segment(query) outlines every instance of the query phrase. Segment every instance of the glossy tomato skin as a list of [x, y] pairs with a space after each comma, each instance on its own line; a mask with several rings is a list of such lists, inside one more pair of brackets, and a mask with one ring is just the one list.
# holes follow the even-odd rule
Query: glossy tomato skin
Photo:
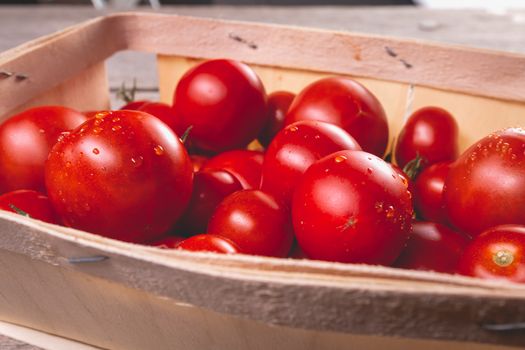
[[284, 126], [284, 121], [288, 110], [295, 96], [293, 93], [286, 91], [276, 91], [268, 95], [268, 119], [265, 126], [257, 138], [263, 147], [268, 147], [268, 146], [274, 137]]
[[32, 218], [54, 224], [60, 224], [60, 222], [47, 196], [46, 196], [39, 192], [32, 190], [17, 190], [2, 194], [0, 197], [0, 210], [8, 211], [24, 215], [20, 210]]
[[141, 105], [137, 110], [148, 113], [158, 118], [166, 124], [180, 137], [182, 136], [185, 130], [182, 127], [180, 121], [177, 117], [175, 111], [173, 107], [167, 104], [159, 102], [149, 102]]
[[179, 249], [191, 251], [212, 252], [226, 254], [231, 254], [240, 253], [239, 247], [235, 243], [229, 239], [218, 235], [210, 234], [200, 234], [186, 239], [178, 244], [177, 247]]
[[277, 134], [266, 151], [263, 164], [261, 189], [281, 200], [286, 204], [290, 204], [294, 189], [301, 176], [309, 166], [321, 158], [334, 152], [347, 149], [352, 150], [361, 150], [360, 146], [352, 136], [338, 126], [329, 123], [308, 120], [298, 122], [287, 126]]
[[125, 110], [99, 113], [96, 118], [89, 120], [76, 129], [53, 147], [46, 165], [46, 184], [51, 202], [63, 220], [65, 225], [119, 240], [139, 243], [153, 240], [168, 231], [186, 207], [191, 195], [193, 171], [191, 162], [181, 142], [169, 127], [158, 119], [144, 112]]
[[289, 125], [295, 122], [303, 120], [317, 120], [332, 123], [344, 129], [357, 140], [362, 149], [381, 157], [385, 152], [388, 141], [388, 126], [385, 112], [377, 98], [361, 84], [351, 79], [343, 77], [329, 77], [314, 82], [301, 91], [294, 100], [288, 111], [285, 121], [285, 125]]
[[468, 237], [460, 233], [456, 232], [445, 226], [437, 223], [429, 222], [417, 221], [413, 223], [413, 229], [406, 246], [403, 250], [400, 256], [396, 261], [395, 266], [408, 269], [434, 271], [452, 274], [456, 272], [459, 258], [470, 241]]
[[232, 175], [228, 172], [223, 170], [202, 170], [194, 174], [193, 190], [190, 202], [182, 218], [182, 226], [186, 233], [192, 233], [205, 232], [211, 217], [219, 203], [230, 194], [242, 189], [241, 183]]
[[293, 240], [293, 232], [288, 209], [271, 196], [259, 190], [242, 190], [233, 193], [224, 199], [216, 209], [209, 223], [207, 232], [223, 236], [235, 242], [243, 253], [257, 255], [279, 257], [286, 257], [292, 246]]
[[223, 170], [228, 172], [234, 176], [240, 183], [243, 189], [258, 189], [260, 185], [261, 179], [262, 166], [264, 158], [264, 154], [260, 151], [244, 150], [231, 150], [219, 154], [211, 158], [202, 166], [202, 170]]
[[525, 226], [521, 225], [502, 225], [489, 229], [478, 236], [468, 245], [459, 261], [457, 272], [464, 275], [488, 279], [506, 280], [521, 283], [525, 283]]
[[45, 193], [44, 176], [44, 165], [50, 150], [57, 141], [61, 134], [75, 128], [84, 122], [88, 118], [81, 113], [69, 108], [60, 106], [42, 106], [29, 109], [12, 117], [0, 125], [0, 194], [19, 189], [30, 189]]
[[412, 208], [410, 195], [405, 184], [389, 164], [369, 153], [361, 151], [340, 151], [323, 158], [312, 165], [301, 178], [294, 194], [292, 208], [292, 217], [297, 241], [306, 255], [313, 259], [352, 263], [360, 263], [390, 265], [398, 257], [408, 238], [411, 230]]
[[452, 164], [451, 162], [441, 162], [432, 165], [421, 172], [416, 179], [414, 183], [414, 188], [413, 192], [414, 204], [415, 209], [418, 216], [425, 220], [446, 224], [448, 223], [443, 201], [443, 190], [446, 178]]
[[483, 231], [491, 227], [504, 224], [525, 224], [525, 131], [520, 128], [509, 128], [491, 134], [474, 144], [459, 157], [452, 165], [447, 176], [443, 192], [443, 198], [447, 216], [452, 225], [473, 237], [477, 236]]
[[245, 64], [231, 60], [220, 59], [203, 62], [186, 73], [181, 79], [176, 88], [173, 103], [176, 112], [180, 118], [183, 129], [193, 126], [190, 138], [197, 148], [214, 152], [219, 152], [244, 147], [255, 138], [266, 123], [267, 119], [266, 109], [267, 97], [262, 83], [254, 71]]
[[418, 155], [424, 158], [424, 165], [428, 166], [439, 162], [452, 161], [456, 159], [458, 155], [458, 128], [457, 123], [453, 116], [447, 111], [438, 107], [424, 107], [416, 111], [410, 116], [399, 135], [395, 150], [395, 158], [398, 165], [402, 168]]

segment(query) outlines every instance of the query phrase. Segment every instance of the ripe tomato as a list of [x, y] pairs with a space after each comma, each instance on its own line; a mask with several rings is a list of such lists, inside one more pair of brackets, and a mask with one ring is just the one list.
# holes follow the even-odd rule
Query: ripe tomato
[[301, 176], [311, 164], [323, 157], [337, 151], [348, 149], [353, 150], [360, 150], [360, 147], [352, 136], [337, 126], [332, 124], [318, 121], [301, 121], [288, 126], [279, 132], [271, 143], [266, 152], [263, 164], [261, 188], [268, 193], [280, 199], [286, 204], [290, 204], [294, 189]]
[[259, 135], [258, 139], [262, 146], [267, 147], [276, 134], [283, 128], [286, 114], [295, 96], [293, 93], [286, 91], [277, 91], [268, 95], [268, 120], [265, 126]]
[[490, 227], [505, 224], [525, 224], [525, 130], [518, 128], [509, 128], [491, 134], [474, 144], [457, 159], [450, 168], [443, 191], [443, 198], [447, 216], [451, 224], [460, 230], [474, 237]]
[[158, 247], [164, 249], [175, 249], [179, 243], [185, 240], [185, 237], [179, 236], [167, 236], [149, 243], [147, 244], [149, 245]]
[[240, 248], [243, 253], [258, 255], [280, 257], [286, 257], [293, 243], [293, 231], [288, 210], [271, 196], [259, 190], [242, 190], [233, 193], [224, 199], [217, 207], [208, 225], [208, 233], [216, 234], [230, 239]]
[[68, 131], [80, 125], [87, 119], [85, 115], [69, 108], [58, 106], [43, 106], [29, 109], [12, 117], [0, 125], [0, 193], [21, 189], [30, 189], [45, 193], [44, 178], [44, 165], [50, 150], [57, 141], [61, 133]]
[[172, 106], [159, 102], [149, 102], [141, 104], [136, 110], [148, 113], [158, 118], [166, 124], [180, 137], [182, 136], [185, 130], [183, 128], [180, 123], [180, 120], [178, 119]]
[[314, 259], [352, 263], [384, 264], [389, 265], [398, 257], [408, 238], [411, 230], [412, 208], [410, 195], [405, 184], [389, 164], [369, 153], [361, 151], [340, 151], [323, 158], [310, 166], [300, 179], [293, 197], [292, 215], [297, 241], [307, 256]]
[[496, 279], [507, 280], [521, 283], [525, 282], [525, 226], [519, 225], [503, 225], [489, 229], [478, 236], [468, 245], [459, 261], [458, 270], [460, 274], [487, 279]]
[[413, 197], [414, 199], [414, 206], [417, 214], [422, 218], [426, 220], [446, 224], [448, 222], [443, 203], [443, 190], [446, 177], [448, 175], [452, 162], [439, 162], [441, 163], [436, 163], [425, 169], [419, 174], [414, 183]]
[[183, 129], [193, 126], [189, 139], [199, 148], [210, 151], [219, 152], [244, 147], [257, 136], [267, 121], [266, 106], [266, 95], [262, 83], [254, 71], [245, 64], [231, 60], [220, 59], [203, 62], [186, 73], [181, 79], [176, 88], [173, 102], [176, 113], [181, 119]]
[[382, 106], [375, 96], [361, 84], [351, 79], [343, 77], [331, 77], [318, 80], [309, 85], [300, 92], [290, 107], [285, 120], [285, 126], [301, 120], [317, 120], [332, 123], [344, 129], [357, 140], [362, 149], [381, 157], [385, 152], [388, 141], [388, 126], [386, 116]]
[[186, 239], [179, 243], [176, 248], [185, 250], [194, 251], [202, 251], [220, 253], [227, 254], [231, 254], [240, 253], [238, 246], [233, 242], [227, 238], [218, 235], [208, 234], [201, 234]]
[[181, 223], [182, 228], [186, 234], [191, 233], [205, 232], [209, 221], [217, 206], [225, 197], [232, 193], [242, 189], [241, 183], [232, 175], [229, 172], [221, 170], [203, 170], [194, 174], [193, 190], [190, 202], [182, 218]]
[[418, 155], [424, 158], [424, 166], [428, 166], [437, 162], [452, 161], [456, 159], [458, 155], [458, 127], [454, 118], [450, 113], [443, 109], [438, 107], [425, 107], [416, 111], [410, 116], [399, 135], [395, 150], [395, 158], [398, 165], [403, 167]]
[[455, 273], [459, 258], [470, 241], [468, 237], [452, 230], [447, 227], [437, 223], [429, 222], [416, 222], [413, 223], [413, 229], [409, 239], [399, 258], [395, 261], [395, 266], [408, 269], [421, 270], [428, 270], [447, 273]]
[[158, 119], [144, 112], [125, 110], [99, 113], [96, 118], [90, 119], [65, 137], [53, 147], [46, 165], [46, 184], [51, 202], [63, 220], [65, 225], [112, 238], [133, 242], [150, 241], [168, 231], [186, 207], [191, 195], [193, 170], [191, 162], [181, 142], [169, 127]]
[[16, 213], [53, 224], [59, 224], [60, 222], [55, 213], [47, 196], [33, 190], [16, 190], [4, 194], [0, 196], [0, 210], [10, 211]]
[[262, 166], [264, 158], [264, 154], [258, 151], [244, 150], [234, 150], [221, 153], [211, 158], [202, 166], [202, 170], [224, 170], [235, 176], [242, 186], [243, 189], [258, 189], [260, 185], [261, 179]]

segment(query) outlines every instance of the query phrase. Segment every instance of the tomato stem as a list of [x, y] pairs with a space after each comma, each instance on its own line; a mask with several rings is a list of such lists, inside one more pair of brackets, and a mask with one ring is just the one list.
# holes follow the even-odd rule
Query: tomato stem
[[9, 206], [13, 211], [20, 215], [31, 218], [31, 217], [28, 213], [14, 205], [15, 204], [10, 203]]
[[190, 133], [193, 128], [193, 125], [190, 125], [184, 132], [180, 138], [180, 141], [184, 144], [185, 144]]
[[423, 167], [427, 162], [427, 160], [418, 153], [416, 153], [416, 157], [410, 161], [404, 166], [403, 171], [408, 177], [411, 180], [415, 180], [415, 179], [421, 171]]
[[136, 78], [133, 79], [133, 84], [132, 88], [128, 89], [126, 88], [125, 83], [126, 82], [122, 82], [122, 84], [118, 91], [116, 92], [116, 96], [117, 98], [122, 100], [126, 103], [134, 102], [137, 89]]

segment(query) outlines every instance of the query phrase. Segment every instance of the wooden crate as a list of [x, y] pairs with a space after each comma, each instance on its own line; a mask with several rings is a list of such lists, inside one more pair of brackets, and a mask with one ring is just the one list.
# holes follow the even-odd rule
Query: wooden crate
[[[384, 267], [245, 256], [231, 256], [163, 250], [115, 241], [80, 231], [52, 225], [0, 211], [0, 319], [105, 348], [146, 349], [438, 349], [503, 349], [525, 345], [525, 331], [511, 330], [525, 323], [525, 286], [428, 272], [408, 271]], [[352, 76], [363, 83], [382, 101], [389, 118], [391, 136], [396, 135], [410, 110], [429, 104], [448, 108], [459, 120], [462, 148], [497, 128], [522, 124], [525, 116], [525, 56], [347, 33], [152, 14], [126, 13], [97, 18], [0, 54], [0, 115], [3, 119], [31, 105], [62, 104], [83, 110], [108, 109], [109, 99], [104, 60], [119, 50], [157, 52], [161, 99], [169, 103], [176, 81], [193, 63], [210, 58], [235, 58], [254, 66], [269, 91], [284, 88], [295, 92], [319, 77], [336, 74]], [[73, 263], [74, 259], [100, 257], [99, 262]]]

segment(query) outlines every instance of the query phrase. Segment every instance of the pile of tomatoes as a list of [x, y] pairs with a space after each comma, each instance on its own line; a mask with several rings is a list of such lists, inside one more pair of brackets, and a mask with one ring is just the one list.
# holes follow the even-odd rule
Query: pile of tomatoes
[[453, 115], [439, 107], [426, 107], [413, 112], [388, 153], [389, 130], [386, 115], [378, 99], [361, 84], [347, 77], [329, 77], [313, 82], [296, 95], [285, 90], [267, 94], [257, 74], [245, 64], [230, 60], [211, 60], [199, 64], [185, 74], [176, 86], [172, 105], [147, 101], [133, 101], [119, 110], [81, 113], [61, 106], [40, 106], [15, 115], [0, 125], [0, 209], [124, 241], [178, 249], [313, 259], [350, 263], [376, 264], [525, 282], [525, 131], [517, 127], [498, 131], [478, 141], [458, 157], [458, 127]]

